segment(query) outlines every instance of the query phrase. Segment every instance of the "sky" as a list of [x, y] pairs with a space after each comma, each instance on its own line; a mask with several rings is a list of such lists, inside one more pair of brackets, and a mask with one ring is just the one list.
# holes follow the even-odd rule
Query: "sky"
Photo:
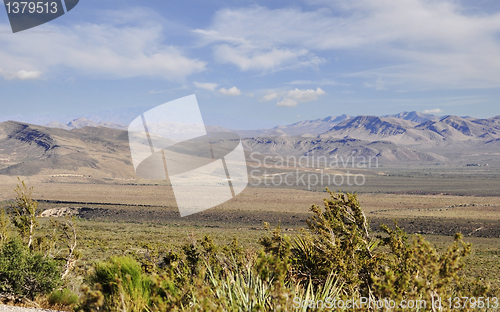
[[500, 93], [500, 3], [495, 0], [460, 1], [442, 0], [339, 0], [269, 1], [147, 0], [82, 0], [72, 11], [46, 24], [18, 33], [12, 33], [5, 9], [0, 9], [0, 119], [28, 119], [69, 121], [80, 116], [108, 116], [125, 112], [139, 112], [187, 95], [196, 94], [205, 122], [237, 129], [260, 128], [335, 115], [383, 115], [409, 111], [485, 118], [500, 115], [498, 100]]

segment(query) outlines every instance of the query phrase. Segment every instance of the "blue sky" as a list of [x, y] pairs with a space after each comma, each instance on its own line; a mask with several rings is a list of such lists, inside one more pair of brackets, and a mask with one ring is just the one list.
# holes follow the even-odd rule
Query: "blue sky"
[[12, 35], [5, 10], [0, 9], [0, 116], [45, 116], [61, 120], [108, 111], [117, 112], [136, 107], [151, 107], [195, 93], [207, 122], [235, 128], [255, 128], [343, 114], [385, 115], [406, 111], [434, 112], [439, 115], [453, 115], [481, 117], [500, 115], [498, 100], [500, 93], [500, 4], [496, 1], [359, 0], [249, 1], [81, 0], [78, 6], [67, 14], [50, 23]]

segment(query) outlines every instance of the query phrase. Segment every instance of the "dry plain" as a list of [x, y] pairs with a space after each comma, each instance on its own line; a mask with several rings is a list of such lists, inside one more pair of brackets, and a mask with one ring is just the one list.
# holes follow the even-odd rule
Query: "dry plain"
[[[173, 248], [209, 234], [217, 243], [229, 243], [234, 237], [252, 253], [259, 249], [258, 240], [265, 232], [262, 222], [268, 222], [273, 226], [279, 225], [293, 236], [299, 228], [304, 228], [312, 204], [320, 205], [327, 194], [324, 188], [357, 192], [360, 203], [368, 218], [375, 236], [381, 223], [392, 225], [395, 221], [410, 234], [421, 234], [439, 247], [449, 245], [455, 233], [462, 232], [466, 241], [473, 243], [473, 253], [467, 260], [464, 272], [468, 278], [482, 277], [496, 286], [500, 277], [500, 176], [498, 164], [479, 168], [469, 168], [464, 165], [421, 164], [393, 165], [385, 163], [376, 168], [362, 169], [350, 168], [349, 175], [364, 174], [367, 183], [357, 186], [318, 185], [311, 187], [296, 185], [285, 188], [280, 185], [273, 185], [271, 178], [277, 174], [295, 172], [297, 168], [271, 169], [255, 177], [261, 179], [261, 183], [255, 184], [255, 178], [251, 178], [249, 187], [234, 199], [211, 209], [183, 218], [179, 216], [173, 192], [168, 181], [144, 180], [135, 178], [129, 166], [122, 166], [123, 175], [84, 167], [43, 170], [36, 174], [19, 176], [33, 189], [33, 197], [40, 202], [40, 209], [71, 208], [76, 211], [80, 251], [82, 255], [78, 270], [87, 271], [93, 262], [114, 255], [145, 253], [146, 245]], [[15, 197], [14, 188], [18, 182], [17, 175], [0, 175], [0, 206], [8, 207], [8, 202]], [[318, 173], [317, 168], [299, 168], [301, 173]], [[48, 230], [48, 217], [41, 221], [43, 231]], [[329, 170], [330, 173], [347, 175], [347, 170]], [[256, 165], [249, 163], [250, 168]]]

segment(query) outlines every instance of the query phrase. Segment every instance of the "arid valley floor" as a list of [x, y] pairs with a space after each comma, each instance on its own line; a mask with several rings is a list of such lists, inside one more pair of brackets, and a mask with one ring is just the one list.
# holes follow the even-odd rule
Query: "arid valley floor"
[[[0, 125], [0, 205], [6, 208], [15, 196], [14, 190], [20, 179], [33, 189], [33, 196], [39, 203], [44, 216], [41, 223], [42, 230], [48, 230], [49, 218], [72, 214], [77, 219], [78, 245], [81, 256], [77, 267], [84, 273], [96, 261], [110, 256], [145, 252], [146, 244], [172, 248], [209, 234], [217, 243], [226, 243], [235, 238], [252, 253], [259, 249], [258, 239], [266, 233], [264, 222], [270, 223], [271, 227], [281, 226], [291, 237], [305, 226], [311, 204], [321, 205], [327, 194], [326, 189], [356, 192], [374, 235], [379, 235], [378, 230], [381, 224], [394, 225], [394, 221], [411, 234], [421, 234], [440, 248], [449, 245], [456, 233], [462, 233], [466, 241], [473, 244], [472, 255], [467, 258], [464, 273], [468, 279], [482, 278], [498, 289], [500, 274], [500, 155], [496, 146], [478, 149], [479, 139], [472, 140], [468, 148], [463, 141], [424, 153], [382, 142], [368, 143], [355, 139], [325, 140], [322, 151], [338, 145], [343, 155], [353, 155], [353, 150], [360, 153], [385, 155], [376, 166], [368, 167], [325, 168], [327, 173], [346, 176], [364, 175], [363, 185], [332, 185], [321, 183], [314, 185], [274, 185], [280, 175], [318, 174], [319, 168], [309, 167], [265, 168], [262, 162], [265, 152], [275, 152], [273, 145], [295, 153], [320, 141], [303, 137], [247, 140], [248, 147], [262, 152], [260, 159], [247, 156], [250, 177], [249, 186], [235, 198], [223, 204], [196, 214], [181, 218], [177, 208], [172, 188], [167, 180], [144, 180], [136, 176], [131, 161], [126, 131], [104, 128], [83, 127], [72, 131], [8, 122]], [[436, 150], [447, 156], [435, 156]], [[381, 121], [384, 130], [388, 121]]]

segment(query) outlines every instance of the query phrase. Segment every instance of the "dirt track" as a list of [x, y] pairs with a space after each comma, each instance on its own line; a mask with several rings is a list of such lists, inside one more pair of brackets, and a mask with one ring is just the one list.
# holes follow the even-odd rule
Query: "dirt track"
[[12, 306], [4, 305], [0, 305], [0, 312], [8, 311], [17, 312], [59, 312], [59, 311], [44, 309], [31, 308], [27, 308]]

